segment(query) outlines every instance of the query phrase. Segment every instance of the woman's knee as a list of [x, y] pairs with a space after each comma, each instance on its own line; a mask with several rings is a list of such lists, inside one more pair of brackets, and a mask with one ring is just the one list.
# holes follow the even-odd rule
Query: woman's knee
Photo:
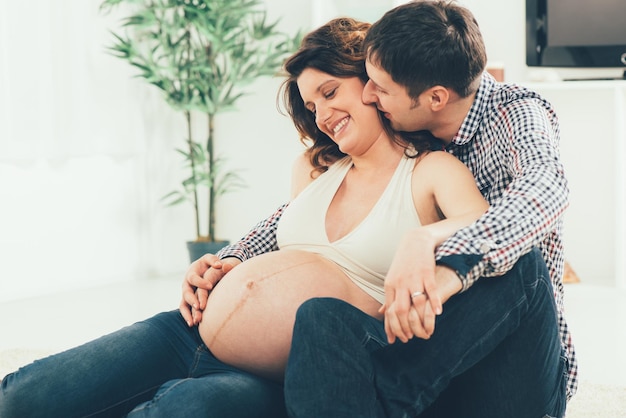
[[212, 373], [202, 377], [171, 380], [161, 386], [156, 394], [151, 400], [136, 407], [128, 416], [135, 418], [147, 417], [196, 416], [225, 416], [237, 418], [267, 417], [285, 417], [283, 391], [279, 384], [241, 372], [224, 372], [222, 373]]
[[[26, 379], [20, 376], [20, 372], [17, 371], [4, 377], [0, 387], [0, 417], [5, 418], [10, 418], [33, 417], [45, 415], [45, 412], [41, 410], [42, 403], [38, 399], [37, 395], [40, 391], [36, 384], [31, 384], [32, 380]], [[41, 382], [44, 387], [46, 382]]]
[[13, 379], [12, 374], [10, 374], [4, 377], [0, 385], [0, 416], [5, 417], [9, 417], [18, 416], [14, 413], [15, 405], [14, 406], [15, 399], [15, 392], [9, 383]]

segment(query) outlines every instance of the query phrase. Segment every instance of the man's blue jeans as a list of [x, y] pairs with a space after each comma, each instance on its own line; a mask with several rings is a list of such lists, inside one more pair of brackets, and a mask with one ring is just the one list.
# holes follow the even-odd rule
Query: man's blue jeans
[[520, 259], [514, 268], [504, 276], [496, 278], [483, 278], [468, 290], [449, 299], [437, 320], [434, 335], [428, 340], [414, 338], [407, 343], [397, 342], [392, 345], [387, 344], [383, 323], [339, 300], [322, 298], [308, 301], [298, 310], [285, 384], [285, 399], [290, 417], [354, 417], [487, 418], [492, 417], [523, 418], [562, 417], [565, 410], [565, 364], [558, 332], [556, 308], [547, 269], [539, 251], [533, 251]]
[[160, 314], [68, 351], [39, 360], [6, 377], [3, 381], [0, 393], [0, 418], [21, 417], [117, 417], [127, 415], [131, 417], [264, 417], [286, 417], [282, 385], [257, 377], [220, 362], [206, 348], [198, 334], [197, 327], [189, 328], [177, 310]]

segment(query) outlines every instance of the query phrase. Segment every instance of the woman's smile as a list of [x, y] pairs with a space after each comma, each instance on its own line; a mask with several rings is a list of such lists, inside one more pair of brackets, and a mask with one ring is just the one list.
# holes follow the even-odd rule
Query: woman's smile
[[346, 126], [350, 119], [349, 115], [348, 117], [347, 115], [346, 117], [340, 120], [332, 129], [334, 135], [336, 135]]

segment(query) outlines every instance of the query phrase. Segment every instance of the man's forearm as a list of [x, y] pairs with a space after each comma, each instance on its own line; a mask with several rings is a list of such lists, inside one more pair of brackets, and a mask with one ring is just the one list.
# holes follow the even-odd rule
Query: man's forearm
[[278, 249], [276, 237], [276, 232], [279, 220], [288, 204], [282, 204], [274, 213], [264, 220], [255, 225], [245, 236], [235, 243], [224, 248], [216, 254], [221, 259], [229, 257], [235, 257], [242, 261], [264, 253], [270, 252]]

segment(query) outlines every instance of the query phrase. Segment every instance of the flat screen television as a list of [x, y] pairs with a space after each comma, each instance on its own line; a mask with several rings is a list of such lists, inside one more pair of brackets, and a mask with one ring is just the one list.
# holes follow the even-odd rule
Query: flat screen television
[[526, 0], [526, 62], [528, 66], [537, 67], [622, 68], [626, 69], [626, 0]]

